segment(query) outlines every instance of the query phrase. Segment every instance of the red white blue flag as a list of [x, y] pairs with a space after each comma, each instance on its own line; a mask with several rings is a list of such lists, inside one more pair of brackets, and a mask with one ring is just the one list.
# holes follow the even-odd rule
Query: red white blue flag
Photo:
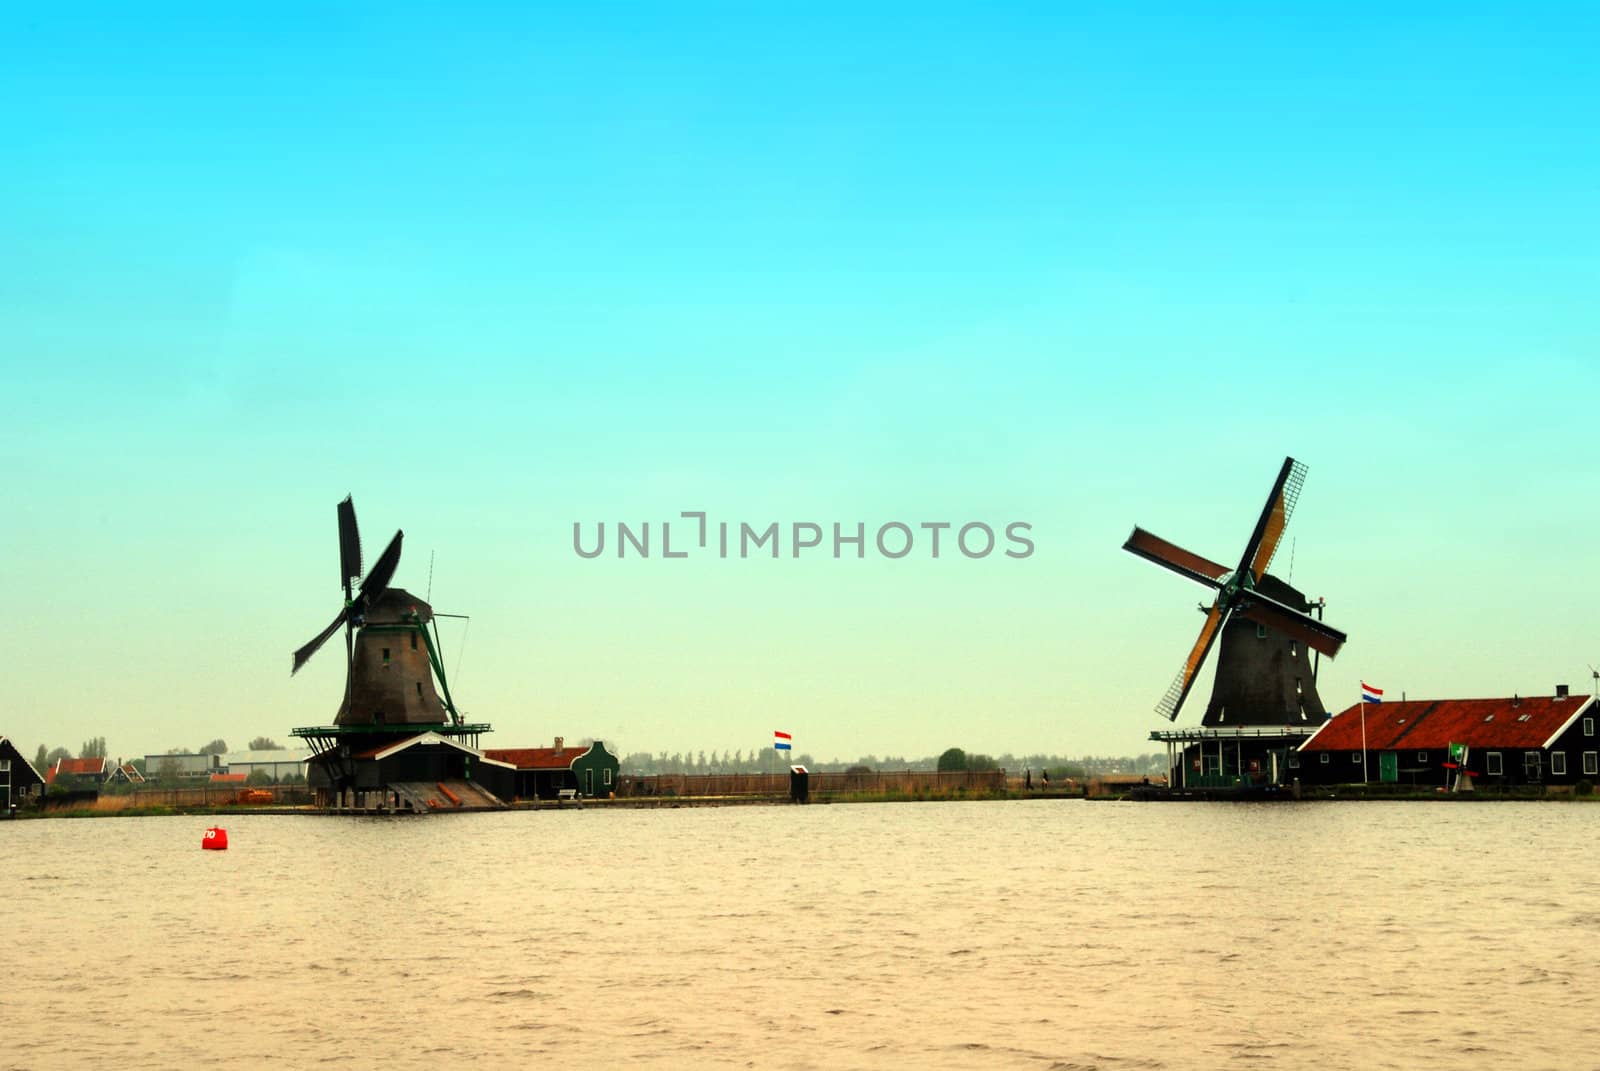
[[790, 733], [779, 731], [774, 731], [774, 750], [787, 751], [792, 749], [792, 737]]
[[1363, 681], [1361, 685], [1363, 703], [1378, 704], [1382, 703], [1383, 690], [1372, 686]]

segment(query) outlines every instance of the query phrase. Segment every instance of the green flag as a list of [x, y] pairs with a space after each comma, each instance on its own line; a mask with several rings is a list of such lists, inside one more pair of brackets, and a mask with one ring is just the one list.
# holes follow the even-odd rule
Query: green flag
[[1448, 746], [1450, 758], [1454, 761], [1459, 761], [1463, 758], [1466, 748], [1465, 744], [1451, 742]]

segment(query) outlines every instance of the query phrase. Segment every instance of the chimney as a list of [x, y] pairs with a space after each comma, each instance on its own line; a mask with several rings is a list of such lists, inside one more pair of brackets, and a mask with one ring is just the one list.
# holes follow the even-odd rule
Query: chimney
[[1569, 686], [1566, 684], [1557, 684], [1555, 690], [1555, 698], [1560, 699], [1568, 698], [1569, 693]]
[[564, 738], [560, 736], [556, 736], [554, 739], [554, 748], [557, 750], [561, 750], [564, 745]]

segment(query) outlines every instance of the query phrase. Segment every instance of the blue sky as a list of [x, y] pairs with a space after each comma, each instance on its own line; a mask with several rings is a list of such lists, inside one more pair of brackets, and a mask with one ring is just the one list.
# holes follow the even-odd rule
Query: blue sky
[[[354, 5], [247, 10], [82, 5], [9, 16], [0, 40], [0, 341], [5, 369], [0, 444], [12, 506], [0, 537], [12, 673], [0, 733], [54, 746], [102, 734], [123, 754], [320, 723], [337, 703], [337, 659], [288, 679], [286, 657], [335, 611], [333, 502], [353, 491], [370, 546], [403, 525], [409, 544], [398, 581], [420, 592], [432, 550], [437, 607], [473, 614], [457, 694], [507, 745], [591, 734], [646, 749], [757, 747], [778, 724], [820, 756], [942, 750], [1121, 752], [1142, 749], [1152, 706], [1193, 639], [1199, 593], [1117, 550], [1133, 522], [1227, 562], [1237, 551], [1285, 453], [1312, 466], [1293, 528], [1296, 576], [1352, 636], [1321, 688], [1337, 707], [1362, 677], [1413, 696], [1524, 693], [1583, 679], [1600, 654], [1593, 615], [1600, 214], [1596, 15], [1578, 6], [1464, 11], [1341, 6], [1310, 12], [918, 7], [784, 11]], [[698, 507], [732, 520], [1028, 520], [1040, 549], [1025, 562], [582, 562], [570, 550], [572, 521], [658, 520]]]

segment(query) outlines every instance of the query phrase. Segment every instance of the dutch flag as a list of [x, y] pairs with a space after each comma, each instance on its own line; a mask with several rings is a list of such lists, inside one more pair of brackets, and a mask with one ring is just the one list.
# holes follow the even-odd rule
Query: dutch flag
[[774, 749], [781, 751], [788, 751], [792, 749], [792, 737], [790, 733], [781, 731], [774, 731]]
[[1363, 681], [1361, 682], [1362, 702], [1369, 704], [1381, 704], [1383, 694], [1383, 690], [1372, 686]]

